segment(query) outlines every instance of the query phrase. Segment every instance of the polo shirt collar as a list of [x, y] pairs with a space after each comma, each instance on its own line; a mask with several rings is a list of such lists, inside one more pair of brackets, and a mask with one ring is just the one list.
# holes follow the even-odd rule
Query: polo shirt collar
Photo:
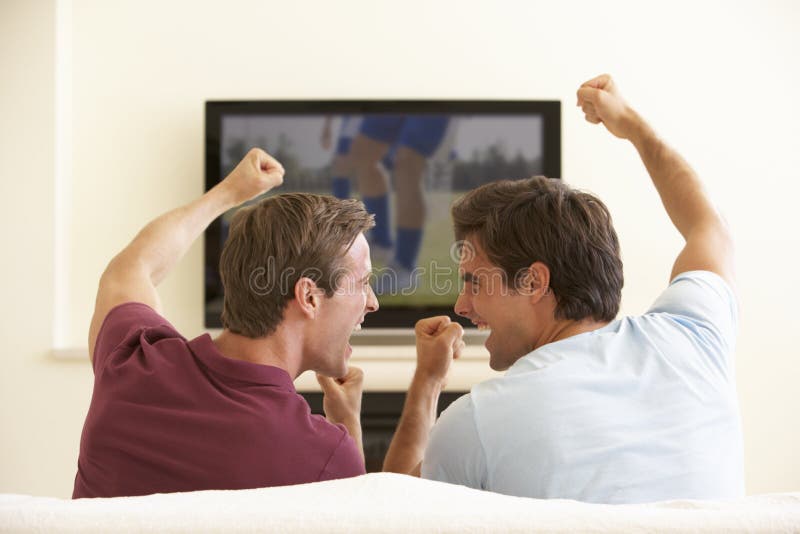
[[289, 373], [278, 367], [229, 358], [223, 355], [217, 348], [210, 335], [206, 333], [188, 342], [189, 347], [193, 354], [203, 362], [208, 368], [221, 375], [242, 381], [277, 387], [293, 392], [297, 392]]

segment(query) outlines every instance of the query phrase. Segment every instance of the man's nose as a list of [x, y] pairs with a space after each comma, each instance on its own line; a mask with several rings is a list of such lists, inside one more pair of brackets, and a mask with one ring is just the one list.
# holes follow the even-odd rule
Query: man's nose
[[379, 308], [379, 304], [376, 296], [370, 284], [369, 291], [366, 306], [367, 313], [376, 312]]
[[455, 313], [461, 316], [465, 317], [469, 317], [471, 313], [472, 309], [470, 299], [466, 292], [462, 291], [459, 295], [456, 301], [454, 308]]

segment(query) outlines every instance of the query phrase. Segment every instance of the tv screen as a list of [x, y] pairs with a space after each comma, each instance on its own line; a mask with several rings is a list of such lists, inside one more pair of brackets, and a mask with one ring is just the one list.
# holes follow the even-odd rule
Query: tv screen
[[[500, 179], [519, 179], [537, 175], [561, 177], [560, 101], [265, 101], [233, 102], [211, 101], [206, 103], [206, 190], [214, 186], [230, 172], [251, 147], [260, 147], [278, 159], [286, 170], [284, 185], [266, 195], [298, 191], [361, 199], [376, 219], [376, 227], [368, 233], [374, 272], [372, 281], [381, 309], [366, 316], [364, 328], [410, 328], [420, 318], [432, 315], [447, 315], [469, 327], [469, 322], [452, 311], [459, 290], [458, 259], [449, 212], [452, 201], [475, 187]], [[205, 236], [205, 322], [207, 328], [220, 328], [223, 292], [218, 270], [220, 256], [234, 209], [210, 224]]]

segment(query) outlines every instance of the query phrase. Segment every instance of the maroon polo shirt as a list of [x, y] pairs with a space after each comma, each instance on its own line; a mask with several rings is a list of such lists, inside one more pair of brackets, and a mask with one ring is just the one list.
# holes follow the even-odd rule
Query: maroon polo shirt
[[296, 391], [288, 373], [276, 367], [230, 359], [220, 354], [208, 333], [187, 342], [170, 323], [145, 304], [132, 302], [114, 307], [106, 317], [98, 335], [93, 362], [95, 377], [93, 395], [82, 434], [73, 498], [126, 496], [211, 489], [240, 489], [295, 484], [362, 475], [366, 470], [356, 445], [343, 426], [329, 423], [324, 417], [311, 414], [308, 404]]

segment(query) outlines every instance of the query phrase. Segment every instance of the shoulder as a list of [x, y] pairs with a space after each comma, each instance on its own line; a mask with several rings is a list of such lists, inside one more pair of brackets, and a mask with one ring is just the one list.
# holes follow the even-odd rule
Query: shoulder
[[[295, 394], [290, 402], [295, 406], [291, 411], [292, 416], [295, 420], [292, 423], [298, 434], [296, 438], [317, 451], [319, 455], [330, 455], [333, 460], [351, 452], [358, 453], [354, 441], [343, 424], [330, 422], [324, 415], [312, 413], [310, 406], [300, 394]], [[351, 442], [353, 446], [351, 451]]]
[[329, 428], [325, 442], [330, 453], [318, 477], [318, 481], [358, 476], [366, 473], [364, 460], [356, 442], [346, 430], [343, 425], [334, 425], [320, 416], [312, 416], [319, 417]]
[[160, 340], [168, 338], [177, 338], [186, 341], [177, 331], [171, 323], [148, 305], [140, 302], [126, 302], [113, 307], [104, 318], [99, 331], [93, 354], [93, 365], [96, 372], [104, 366], [109, 356], [120, 349], [125, 349], [128, 353], [143, 343], [152, 345]]
[[[676, 293], [685, 296], [702, 295], [708, 297], [720, 299], [733, 304], [737, 303], [735, 292], [729, 283], [719, 275], [711, 271], [699, 270], [685, 271], [674, 276], [666, 289], [659, 298], [666, 297]], [[657, 300], [654, 307], [660, 302]]]
[[663, 312], [676, 314], [703, 315], [711, 317], [715, 315], [738, 316], [738, 304], [736, 296], [732, 288], [721, 276], [709, 271], [686, 271], [675, 276], [649, 309], [647, 313], [656, 313]]
[[475, 413], [471, 394], [465, 394], [454, 401], [443, 411], [435, 423], [431, 435], [431, 442], [450, 449], [449, 443], [459, 442], [462, 437], [467, 436], [471, 439], [476, 433], [475, 419], [474, 418]]
[[733, 350], [736, 334], [738, 329], [739, 311], [737, 299], [733, 290], [723, 278], [711, 271], [688, 271], [676, 275], [668, 286], [656, 300], [644, 316], [661, 315], [683, 331], [699, 339], [703, 339], [714, 345], [717, 350], [729, 352]]
[[421, 467], [421, 474], [423, 478], [459, 484], [475, 488], [484, 488], [486, 481], [486, 461], [484, 449], [475, 421], [475, 412], [471, 394], [466, 394], [455, 401], [443, 412], [433, 428]]
[[102, 323], [101, 330], [104, 328], [112, 328], [121, 325], [132, 325], [141, 324], [147, 326], [157, 324], [165, 324], [171, 326], [169, 322], [154, 309], [149, 305], [141, 302], [133, 301], [129, 301], [115, 306], [109, 310]]
[[472, 394], [468, 393], [458, 398], [449, 405], [441, 414], [436, 424], [440, 426], [440, 428], [447, 427], [454, 429], [454, 427], [465, 427], [474, 426], [475, 416], [475, 409]]

